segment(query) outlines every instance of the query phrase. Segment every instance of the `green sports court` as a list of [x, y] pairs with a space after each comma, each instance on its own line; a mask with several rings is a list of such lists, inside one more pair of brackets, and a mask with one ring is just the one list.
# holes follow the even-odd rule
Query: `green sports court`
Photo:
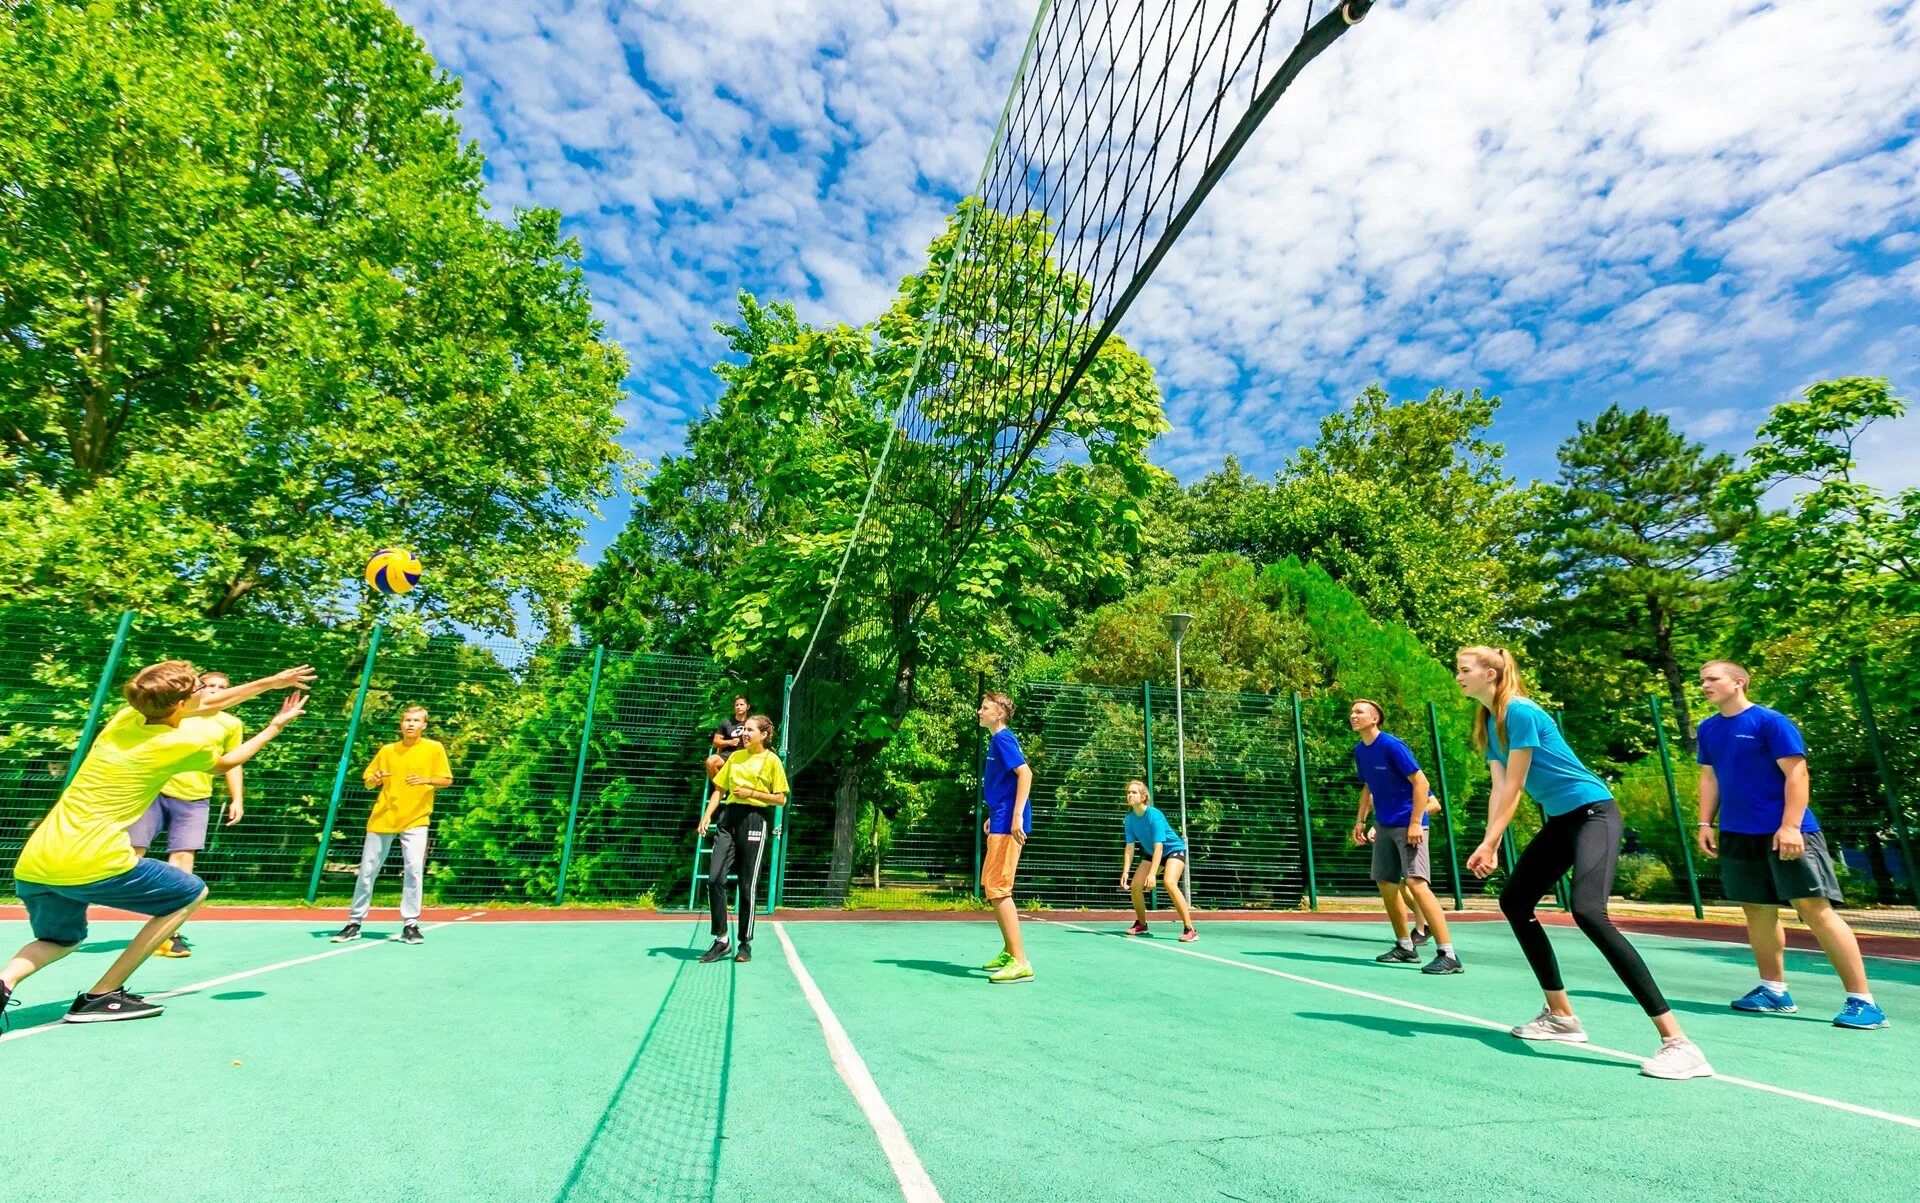
[[[1576, 1005], [1594, 1039], [1589, 1047], [1523, 1044], [1502, 1029], [1531, 1016], [1539, 995], [1504, 923], [1460, 921], [1455, 932], [1468, 973], [1440, 979], [1371, 963], [1386, 927], [1364, 922], [1203, 922], [1200, 942], [1180, 946], [1169, 923], [1147, 938], [1124, 938], [1122, 921], [1036, 914], [1024, 926], [1038, 980], [1020, 988], [990, 987], [975, 966], [994, 950], [990, 923], [770, 919], [748, 965], [694, 963], [706, 937], [699, 921], [546, 921], [478, 911], [430, 916], [423, 947], [378, 939], [332, 946], [328, 917], [200, 923], [196, 957], [152, 964], [140, 984], [168, 1010], [154, 1021], [87, 1028], [57, 1024], [67, 999], [132, 928], [103, 922], [83, 950], [35, 979], [0, 1052], [8, 1082], [35, 1085], [9, 1107], [9, 1198], [555, 1200], [1307, 1200], [1566, 1197], [1570, 1181], [1615, 1200], [1742, 1200], [1789, 1155], [1796, 1198], [1912, 1199], [1920, 1156], [1920, 1026], [1851, 1033], [1826, 1023], [1840, 990], [1818, 953], [1789, 952], [1800, 1015], [1750, 1018], [1725, 1007], [1751, 980], [1745, 949], [1734, 944], [1642, 934], [1633, 937], [1719, 1077], [1677, 1084], [1641, 1078], [1635, 1065], [1654, 1043], [1643, 1018], [1577, 931], [1553, 928]], [[1875, 959], [1876, 992], [1900, 1021], [1920, 1012], [1920, 962]]]

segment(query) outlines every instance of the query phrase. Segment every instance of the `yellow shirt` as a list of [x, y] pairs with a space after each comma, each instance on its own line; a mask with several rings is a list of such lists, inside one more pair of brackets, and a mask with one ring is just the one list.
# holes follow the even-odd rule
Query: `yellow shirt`
[[[190, 724], [209, 731], [209, 742], [219, 756], [237, 749], [244, 741], [244, 724], [236, 717], [224, 711], [209, 715], [184, 719], [180, 729], [187, 730]], [[212, 798], [214, 779], [209, 771], [189, 771], [177, 774], [162, 787], [161, 793], [185, 801], [195, 801]]]
[[782, 764], [775, 753], [765, 750], [755, 753], [741, 748], [731, 754], [715, 778], [715, 784], [725, 795], [729, 803], [767, 808], [772, 804], [755, 799], [734, 797], [733, 790], [743, 788], [770, 794], [785, 794], [789, 792], [789, 783]]
[[438, 741], [423, 737], [410, 748], [398, 741], [384, 745], [367, 768], [362, 780], [370, 787], [376, 785], [375, 774], [383, 770], [388, 774], [368, 820], [367, 831], [378, 834], [394, 834], [427, 825], [431, 815], [436, 787], [406, 784], [407, 776], [450, 779], [452, 775], [445, 749]]
[[123, 708], [102, 727], [78, 770], [56, 804], [31, 835], [15, 864], [16, 879], [44, 885], [69, 886], [96, 883], [129, 870], [138, 862], [125, 830], [144, 813], [165, 784], [179, 772], [209, 772], [219, 756], [203, 719], [186, 720], [178, 727], [150, 723], [132, 708]]

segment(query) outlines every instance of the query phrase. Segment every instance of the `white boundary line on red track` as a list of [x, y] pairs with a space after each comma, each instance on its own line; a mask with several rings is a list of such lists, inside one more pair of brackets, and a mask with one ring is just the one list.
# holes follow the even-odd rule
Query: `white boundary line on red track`
[[[1084, 933], [1122, 940], [1135, 945], [1197, 958], [1339, 993], [1459, 1021], [1492, 1030], [1510, 1031], [1510, 1025], [1267, 967], [1209, 954], [1183, 947], [1128, 939], [1122, 934], [1034, 916], [1042, 922]], [[1920, 1119], [1756, 1081], [1717, 1074], [1712, 1081], [1778, 1095], [1920, 1130]], [[1645, 1060], [1645, 1056], [1589, 1043], [1564, 1047], [1584, 1049], [1616, 1059], [1639, 1063]]]
[[[399, 940], [397, 935], [379, 939], [357, 941], [322, 952], [233, 973], [170, 990], [141, 996], [153, 1001], [160, 1001], [191, 994], [282, 969], [310, 963]], [[21, 1039], [66, 1026], [64, 1020], [56, 1020], [0, 1035], [0, 1043]], [[481, 916], [486, 912], [475, 912], [455, 919], [422, 926], [422, 933]]]
[[942, 1203], [942, 1199], [906, 1135], [844, 1029], [806, 969], [782, 922], [770, 923], [782, 945], [788, 965], [821, 1026], [833, 1064], [870, 1123], [892, 1167], [906, 1203]]

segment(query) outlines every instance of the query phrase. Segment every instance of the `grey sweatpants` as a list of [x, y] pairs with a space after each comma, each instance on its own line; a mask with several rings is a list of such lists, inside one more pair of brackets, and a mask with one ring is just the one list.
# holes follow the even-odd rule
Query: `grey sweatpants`
[[393, 842], [399, 839], [403, 856], [403, 876], [400, 916], [404, 924], [416, 922], [421, 914], [424, 866], [427, 848], [428, 826], [421, 826], [396, 834], [367, 832], [349, 916], [350, 922], [364, 922], [370, 908], [375, 882], [385, 863]]

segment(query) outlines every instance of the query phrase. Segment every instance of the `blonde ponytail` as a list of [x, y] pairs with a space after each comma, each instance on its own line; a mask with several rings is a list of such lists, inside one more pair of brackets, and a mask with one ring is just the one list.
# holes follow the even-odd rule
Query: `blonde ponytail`
[[1507, 744], [1507, 714], [1509, 703], [1514, 699], [1528, 696], [1516, 661], [1508, 649], [1488, 646], [1471, 646], [1460, 650], [1457, 655], [1468, 658], [1480, 668], [1492, 670], [1495, 674], [1494, 693], [1491, 707], [1483, 704], [1475, 718], [1471, 736], [1474, 748], [1484, 754], [1488, 748], [1487, 725], [1484, 715], [1490, 712], [1493, 716], [1497, 738], [1503, 747]]

